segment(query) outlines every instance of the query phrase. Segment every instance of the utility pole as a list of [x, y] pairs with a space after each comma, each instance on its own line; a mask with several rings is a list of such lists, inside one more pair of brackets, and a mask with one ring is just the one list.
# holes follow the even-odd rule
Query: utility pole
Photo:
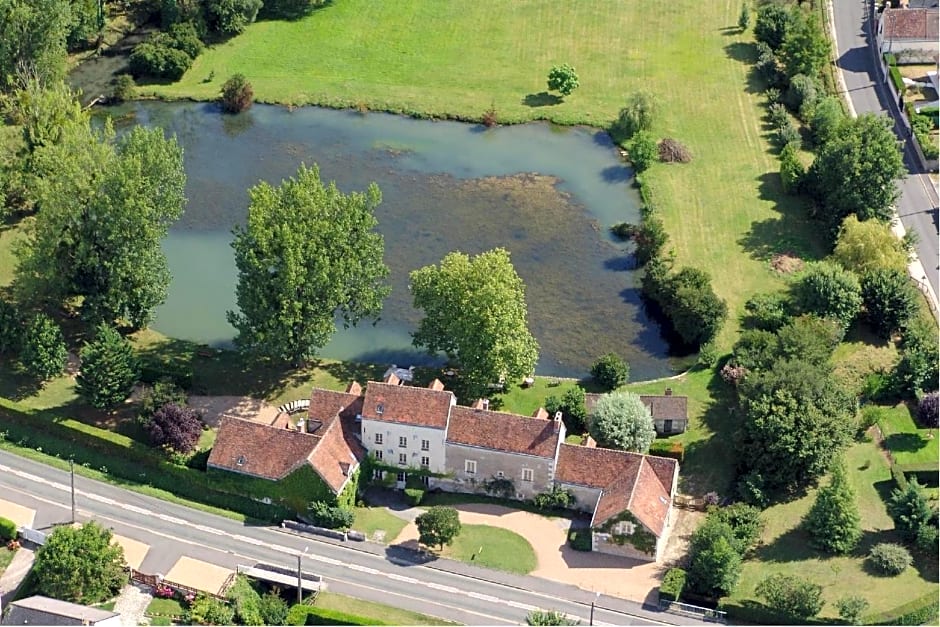
[[594, 597], [591, 602], [589, 625], [593, 626], [594, 614], [596, 600], [600, 597], [600, 592], [596, 592]]
[[70, 471], [71, 499], [71, 522], [73, 525], [76, 521], [76, 511], [75, 488], [75, 484], [74, 463], [73, 459], [69, 459]]
[[297, 553], [297, 603], [300, 604], [302, 603], [302, 597], [303, 593], [302, 584], [302, 563], [301, 565], [302, 556], [307, 553], [308, 547], [304, 547], [303, 553]]

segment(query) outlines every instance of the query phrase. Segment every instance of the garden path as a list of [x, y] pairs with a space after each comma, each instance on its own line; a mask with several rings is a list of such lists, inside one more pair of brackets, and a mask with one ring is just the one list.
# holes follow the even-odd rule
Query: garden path
[[139, 625], [150, 625], [150, 620], [145, 615], [146, 610], [153, 597], [148, 586], [140, 584], [127, 584], [122, 590], [115, 603], [113, 611], [120, 614], [122, 627], [135, 627]]

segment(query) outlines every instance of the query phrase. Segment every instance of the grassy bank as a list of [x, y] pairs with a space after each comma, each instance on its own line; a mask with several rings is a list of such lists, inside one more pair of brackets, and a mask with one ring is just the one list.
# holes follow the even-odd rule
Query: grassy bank
[[317, 596], [316, 607], [324, 609], [338, 611], [366, 618], [382, 621], [386, 624], [399, 625], [453, 625], [454, 623], [436, 618], [428, 615], [401, 609], [387, 605], [372, 602], [326, 591], [322, 591]]
[[460, 533], [451, 545], [444, 548], [442, 556], [481, 566], [523, 575], [527, 574], [536, 568], [537, 560], [533, 548], [527, 540], [517, 533], [493, 526], [463, 524]]

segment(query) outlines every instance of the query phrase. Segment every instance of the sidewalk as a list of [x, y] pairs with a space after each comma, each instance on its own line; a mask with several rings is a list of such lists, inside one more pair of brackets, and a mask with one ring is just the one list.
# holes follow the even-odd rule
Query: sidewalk
[[7, 568], [0, 577], [0, 608], [5, 608], [13, 599], [17, 590], [32, 567], [35, 557], [34, 550], [24, 545], [16, 553], [13, 559]]

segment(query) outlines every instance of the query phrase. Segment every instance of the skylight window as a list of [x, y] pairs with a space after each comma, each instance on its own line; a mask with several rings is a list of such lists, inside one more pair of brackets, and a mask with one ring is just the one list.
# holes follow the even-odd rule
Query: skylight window
[[384, 404], [379, 402], [376, 406], [376, 414], [381, 416], [384, 412]]

